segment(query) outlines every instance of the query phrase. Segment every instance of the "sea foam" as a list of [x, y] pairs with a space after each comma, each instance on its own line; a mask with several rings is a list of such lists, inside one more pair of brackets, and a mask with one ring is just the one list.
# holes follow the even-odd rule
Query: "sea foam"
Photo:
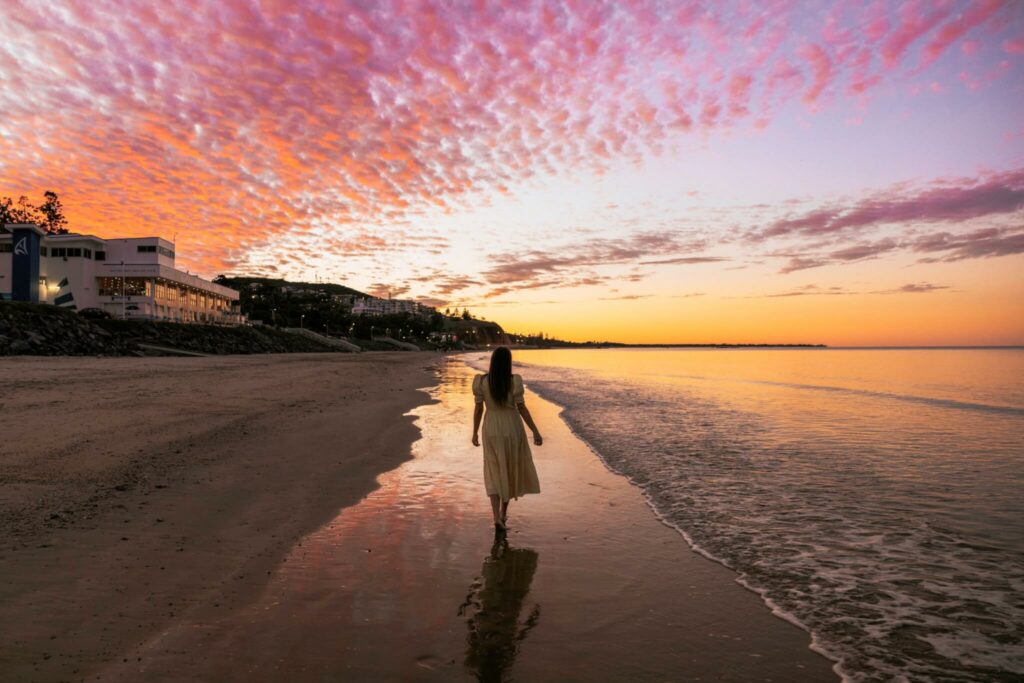
[[[883, 391], [829, 391], [845, 401], [837, 406], [820, 405], [801, 422], [798, 406], [821, 387], [790, 382], [767, 382], [767, 391], [804, 392], [782, 419], [771, 409], [756, 409], [782, 401], [743, 400], [719, 378], [695, 375], [690, 384], [531, 363], [529, 353], [521, 371], [530, 389], [563, 407], [564, 420], [613, 469], [641, 488], [661, 521], [678, 530], [696, 551], [736, 571], [739, 583], [761, 595], [773, 612], [811, 633], [814, 648], [837, 662], [836, 669], [846, 680], [1021, 680], [1024, 670], [1024, 559], [1018, 502], [1021, 455], [1013, 439], [1024, 432], [1018, 411], [964, 400], [907, 400]], [[900, 413], [897, 431], [888, 420], [894, 410]]]

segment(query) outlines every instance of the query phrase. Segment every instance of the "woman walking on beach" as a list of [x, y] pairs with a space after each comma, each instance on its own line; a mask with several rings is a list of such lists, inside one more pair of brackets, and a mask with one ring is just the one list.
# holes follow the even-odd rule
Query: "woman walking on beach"
[[481, 446], [479, 432], [482, 419], [483, 426], [484, 484], [491, 502], [495, 528], [499, 533], [506, 530], [507, 510], [510, 500], [525, 494], [541, 492], [523, 422], [532, 430], [534, 443], [542, 446], [543, 440], [524, 402], [524, 391], [521, 376], [512, 373], [512, 359], [510, 349], [501, 346], [493, 352], [488, 373], [474, 377], [472, 387], [475, 402], [472, 442], [474, 446]]

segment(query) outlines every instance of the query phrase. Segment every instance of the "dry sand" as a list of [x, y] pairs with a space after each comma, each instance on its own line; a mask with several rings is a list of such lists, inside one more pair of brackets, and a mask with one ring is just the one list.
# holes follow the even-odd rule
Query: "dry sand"
[[0, 409], [4, 433], [0, 446], [0, 678], [4, 680], [77, 680], [125, 657], [153, 635], [198, 607], [228, 612], [246, 604], [266, 583], [270, 571], [297, 540], [373, 489], [376, 475], [406, 460], [418, 431], [404, 413], [427, 397], [415, 388], [433, 384], [433, 358], [427, 354], [300, 355], [216, 358], [17, 358], [0, 360]]
[[[609, 471], [558, 419], [558, 407], [527, 394], [547, 443], [534, 451], [544, 493], [512, 503], [508, 544], [495, 544], [481, 481], [480, 452], [469, 445], [469, 370], [459, 361], [412, 355], [283, 358], [96, 361], [41, 360], [2, 364], [17, 388], [3, 394], [4, 412], [15, 417], [17, 440], [5, 442], [2, 464], [5, 514], [20, 519], [17, 533], [4, 536], [0, 606], [0, 669], [13, 680], [89, 679], [133, 681], [399, 681], [403, 680], [640, 681], [726, 680], [835, 681], [829, 662], [808, 649], [809, 636], [770, 614], [759, 598], [736, 584], [732, 573], [692, 552], [678, 534], [657, 522], [637, 489]], [[56, 416], [62, 409], [81, 422], [106, 421], [107, 429], [88, 427], [81, 433]], [[434, 380], [427, 366], [441, 373], [430, 404], [414, 388]], [[16, 499], [6, 494], [13, 480], [29, 480]], [[50, 502], [34, 507], [26, 501], [40, 493]], [[57, 502], [76, 504], [70, 520]], [[112, 428], [124, 445], [112, 453]], [[162, 392], [147, 388], [151, 381], [164, 382]], [[373, 475], [386, 469], [372, 493]], [[414, 417], [398, 417], [415, 403]]]

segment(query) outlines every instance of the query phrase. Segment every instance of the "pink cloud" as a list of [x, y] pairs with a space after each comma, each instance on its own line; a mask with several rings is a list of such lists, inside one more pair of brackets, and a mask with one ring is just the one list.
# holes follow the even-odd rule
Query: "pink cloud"
[[937, 285], [933, 283], [923, 282], [919, 283], [912, 283], [904, 285], [894, 290], [888, 290], [889, 292], [896, 293], [927, 293], [949, 289], [949, 285]]
[[821, 46], [813, 44], [803, 47], [800, 51], [801, 57], [810, 64], [812, 75], [812, 83], [804, 94], [803, 99], [806, 104], [816, 104], [820, 97], [833, 78], [833, 67], [832, 60]]
[[934, 7], [929, 3], [912, 1], [903, 4], [900, 8], [900, 23], [882, 44], [882, 54], [885, 64], [890, 67], [895, 66], [912, 44], [926, 35], [947, 16], [948, 10], [942, 7]]
[[812, 284], [807, 285], [787, 291], [763, 295], [767, 298], [781, 298], [803, 296], [839, 296], [855, 294], [902, 294], [909, 293], [914, 294], [931, 293], [950, 289], [949, 285], [940, 285], [928, 282], [921, 282], [917, 283], [909, 283], [896, 288], [870, 291], [854, 291], [839, 286], [823, 287]]
[[729, 258], [716, 256], [683, 256], [678, 257], [640, 261], [640, 265], [692, 265], [723, 262], [731, 260]]
[[956, 17], [938, 28], [924, 48], [923, 54], [924, 62], [928, 63], [935, 60], [953, 44], [974, 27], [988, 20], [1005, 4], [1005, 0], [982, 0], [967, 9]]
[[374, 283], [368, 286], [366, 290], [371, 296], [382, 298], [400, 297], [410, 291], [409, 285], [389, 283]]
[[752, 75], [747, 74], [736, 74], [731, 77], [728, 85], [729, 105], [730, 116], [741, 117], [746, 116], [749, 112], [749, 103], [751, 95], [751, 88], [753, 81]]
[[493, 264], [481, 274], [490, 287], [487, 297], [494, 297], [516, 290], [552, 287], [589, 286], [614, 280], [639, 281], [645, 277], [643, 272], [612, 276], [602, 274], [597, 271], [607, 266], [711, 263], [726, 260], [721, 257], [693, 255], [707, 245], [703, 240], [669, 232], [646, 232], [634, 234], [630, 238], [593, 240], [575, 244], [566, 244], [546, 251], [536, 250], [499, 253], [489, 257]]
[[977, 258], [985, 258], [1018, 254], [1024, 253], [1024, 229], [987, 228], [960, 235], [944, 232], [927, 235], [916, 240], [911, 246], [917, 252], [946, 252], [941, 256], [923, 258], [924, 262], [947, 261], [954, 261]]
[[[952, 262], [961, 260], [1010, 256], [1024, 253], [1024, 224], [1013, 226], [1015, 220], [1024, 219], [1024, 169], [1000, 173], [989, 173], [973, 179], [939, 180], [920, 188], [902, 182], [884, 191], [857, 199], [835, 202], [775, 221], [766, 228], [748, 234], [749, 239], [756, 243], [775, 238], [789, 239], [790, 246], [765, 253], [767, 257], [785, 259], [778, 272], [785, 274], [816, 268], [854, 263], [900, 253], [919, 254], [921, 263]], [[886, 227], [885, 236], [874, 241], [864, 241], [865, 234]], [[922, 225], [944, 223], [943, 230], [924, 233]], [[977, 227], [979, 219], [993, 219], [988, 227]], [[965, 222], [969, 226], [966, 230], [960, 229]]]
[[812, 235], [825, 235], [880, 225], [914, 222], [940, 222], [963, 221], [986, 216], [1011, 213], [1024, 209], [1024, 168], [975, 179], [960, 179], [954, 182], [941, 181], [915, 192], [909, 192], [899, 187], [847, 204], [826, 206], [776, 221], [763, 230], [753, 234], [752, 238], [757, 240], [793, 234]]
[[892, 239], [885, 239], [874, 243], [868, 243], [858, 244], [834, 251], [829, 255], [830, 259], [849, 262], [875, 258], [882, 254], [892, 251], [898, 247], [898, 243]]
[[[242, 267], [252, 250], [301, 233], [321, 235], [342, 250], [355, 250], [366, 234], [429, 211], [455, 211], [469, 195], [505, 192], [534, 175], [574, 171], [601, 171], [622, 160], [639, 161], [671, 145], [673, 137], [746, 125], [764, 128], [789, 101], [821, 109], [850, 96], [858, 104], [873, 90], [906, 76], [905, 58], [919, 47], [924, 61], [945, 54], [958, 40], [987, 40], [1001, 25], [1004, 5], [983, 0], [956, 12], [917, 2], [891, 13], [885, 3], [842, 5], [838, 12], [790, 3], [687, 3], [669, 7], [657, 0], [524, 3], [379, 2], [171, 1], [153, 5], [106, 0], [65, 0], [59, 13], [44, 3], [10, 0], [0, 5], [3, 140], [19, 141], [4, 150], [0, 184], [16, 195], [54, 188], [61, 193], [75, 228], [123, 233], [189, 233], [190, 251], [205, 269]], [[428, 237], [405, 234], [400, 248], [418, 248]], [[923, 80], [947, 88], [950, 75], [930, 72]], [[1001, 41], [1007, 54], [1022, 51], [1018, 37]]]

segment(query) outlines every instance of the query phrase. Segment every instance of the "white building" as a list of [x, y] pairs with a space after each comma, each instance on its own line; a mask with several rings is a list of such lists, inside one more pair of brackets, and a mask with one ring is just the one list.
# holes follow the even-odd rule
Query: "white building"
[[[173, 243], [158, 237], [108, 239], [82, 234], [47, 235], [33, 225], [8, 225], [6, 231], [0, 230], [0, 298], [30, 300], [78, 309], [99, 308], [117, 318], [231, 324], [243, 322], [238, 308], [239, 292], [176, 269]], [[38, 293], [32, 292], [29, 284], [18, 285], [17, 278], [35, 280], [38, 276]], [[26, 260], [15, 267], [15, 258]], [[38, 263], [28, 263], [38, 257]]]
[[360, 315], [379, 316], [406, 313], [416, 315], [427, 316], [435, 312], [434, 309], [411, 300], [387, 299], [372, 297], [361, 297], [354, 299], [352, 306], [352, 315]]

